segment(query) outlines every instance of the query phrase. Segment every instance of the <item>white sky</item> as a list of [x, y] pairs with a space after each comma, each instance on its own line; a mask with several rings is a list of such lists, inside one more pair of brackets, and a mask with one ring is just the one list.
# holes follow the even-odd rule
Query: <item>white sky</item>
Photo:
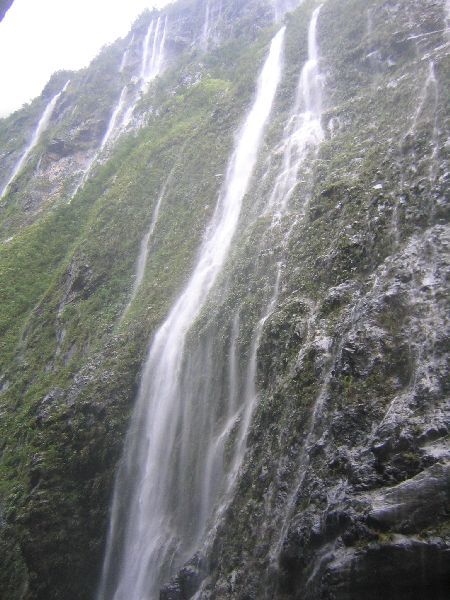
[[160, 7], [168, 4], [170, 0], [15, 0], [0, 25], [0, 116], [5, 116], [40, 94], [52, 73], [60, 69], [77, 69], [87, 66], [104, 45], [126, 35], [133, 21], [145, 8]]

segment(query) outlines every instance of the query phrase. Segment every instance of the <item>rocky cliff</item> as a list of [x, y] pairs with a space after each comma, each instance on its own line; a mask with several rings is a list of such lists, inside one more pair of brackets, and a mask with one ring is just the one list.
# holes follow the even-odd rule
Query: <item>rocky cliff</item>
[[254, 97], [257, 79], [274, 35], [285, 24], [282, 74], [227, 259], [187, 339], [181, 387], [189, 401], [191, 440], [184, 449], [182, 429], [170, 453], [176, 481], [185, 483], [186, 506], [180, 508], [173, 493], [173, 520], [200, 512], [195, 483], [208, 435], [221, 450], [222, 483], [209, 473], [216, 495], [201, 538], [187, 552], [175, 551], [159, 593], [162, 599], [411, 599], [446, 599], [450, 573], [448, 403], [448, 161], [449, 7], [444, 0], [338, 0], [291, 2], [182, 0], [160, 12], [142, 14], [127, 37], [109, 46], [84, 71], [55, 73], [39, 98], [0, 122], [1, 199], [0, 204], [0, 432], [0, 500], [1, 596], [13, 600], [94, 598], [100, 581], [114, 482], [150, 341], [187, 283], [222, 191], [237, 134]]

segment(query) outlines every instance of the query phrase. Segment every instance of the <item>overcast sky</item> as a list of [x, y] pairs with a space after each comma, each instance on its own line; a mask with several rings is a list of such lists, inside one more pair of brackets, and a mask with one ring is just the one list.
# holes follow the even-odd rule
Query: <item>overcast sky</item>
[[128, 32], [133, 21], [145, 8], [160, 7], [169, 4], [170, 0], [16, 0], [0, 24], [0, 116], [4, 116], [20, 107], [26, 102], [39, 95], [53, 72], [60, 69], [78, 69], [87, 65], [99, 51], [103, 45], [123, 36]]

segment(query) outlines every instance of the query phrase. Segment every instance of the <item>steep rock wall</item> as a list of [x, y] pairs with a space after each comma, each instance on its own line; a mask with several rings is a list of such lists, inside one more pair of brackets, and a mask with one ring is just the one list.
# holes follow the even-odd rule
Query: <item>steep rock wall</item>
[[[312, 12], [320, 3], [307, 0], [287, 20], [284, 77], [228, 265], [190, 337], [196, 360], [213, 363], [214, 396], [227, 397], [230, 357], [234, 354], [238, 372], [236, 397], [243, 401], [255, 334], [278, 285], [277, 303], [268, 313], [259, 339], [256, 381], [258, 396], [244, 460], [235, 488], [203, 548], [162, 591], [165, 598], [267, 598], [444, 598], [448, 565], [448, 474], [445, 347], [448, 342], [445, 296], [448, 247], [445, 107], [448, 66], [445, 2], [437, 1], [326, 0], [317, 25], [323, 88], [322, 126], [326, 134], [318, 152], [304, 163], [286, 213], [278, 222], [265, 209], [281, 162], [284, 128], [294, 104], [298, 76], [307, 57], [307, 32]], [[12, 145], [2, 156], [10, 169], [48, 101], [69, 78], [73, 81], [40, 143], [2, 208], [2, 332], [1, 394], [2, 426], [2, 593], [9, 598], [85, 598], [94, 596], [101, 563], [112, 483], [148, 342], [189, 275], [203, 231], [212, 213], [236, 129], [252, 97], [256, 75], [272, 34], [273, 4], [225, 2], [206, 46], [204, 37], [206, 2], [183, 2], [168, 9], [167, 68], [137, 103], [131, 128], [93, 165], [92, 176], [67, 203], [99, 146], [125, 81], [135, 90], [149, 14], [142, 16], [128, 37], [105, 50], [89, 69], [78, 74], [56, 74], [40, 99], [2, 123], [0, 135]], [[165, 199], [152, 240], [144, 280], [126, 317], [122, 315], [132, 292], [134, 265], [160, 193], [166, 183]], [[131, 48], [122, 74], [119, 69], [127, 47]]]

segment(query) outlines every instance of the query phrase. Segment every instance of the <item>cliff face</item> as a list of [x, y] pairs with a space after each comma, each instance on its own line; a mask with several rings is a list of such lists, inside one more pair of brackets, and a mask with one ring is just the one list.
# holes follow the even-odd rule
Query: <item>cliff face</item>
[[[286, 23], [282, 75], [227, 260], [187, 338], [181, 388], [189, 403], [191, 436], [182, 457], [180, 441], [169, 450], [177, 482], [189, 482], [185, 515], [196, 515], [202, 498], [195, 497], [195, 484], [208, 436], [223, 450], [220, 470], [211, 474], [216, 499], [202, 537], [187, 553], [176, 553], [161, 592], [161, 598], [224, 598], [445, 599], [450, 569], [448, 439], [448, 219], [447, 208], [448, 6], [443, 0], [335, 0], [282, 3], [185, 0], [160, 13], [143, 14], [127, 37], [110, 46], [83, 72], [55, 74], [39, 99], [0, 122], [1, 199], [0, 204], [0, 334], [1, 477], [0, 500], [1, 596], [12, 599], [74, 599], [94, 597], [100, 577], [113, 484], [150, 340], [187, 284], [220, 194], [239, 128], [252, 102], [258, 75], [276, 31]], [[145, 40], [154, 40], [155, 51], [143, 61]], [[181, 512], [175, 493], [170, 503], [175, 523]], [[9, 181], [28, 147], [29, 151], [15, 177]]]

